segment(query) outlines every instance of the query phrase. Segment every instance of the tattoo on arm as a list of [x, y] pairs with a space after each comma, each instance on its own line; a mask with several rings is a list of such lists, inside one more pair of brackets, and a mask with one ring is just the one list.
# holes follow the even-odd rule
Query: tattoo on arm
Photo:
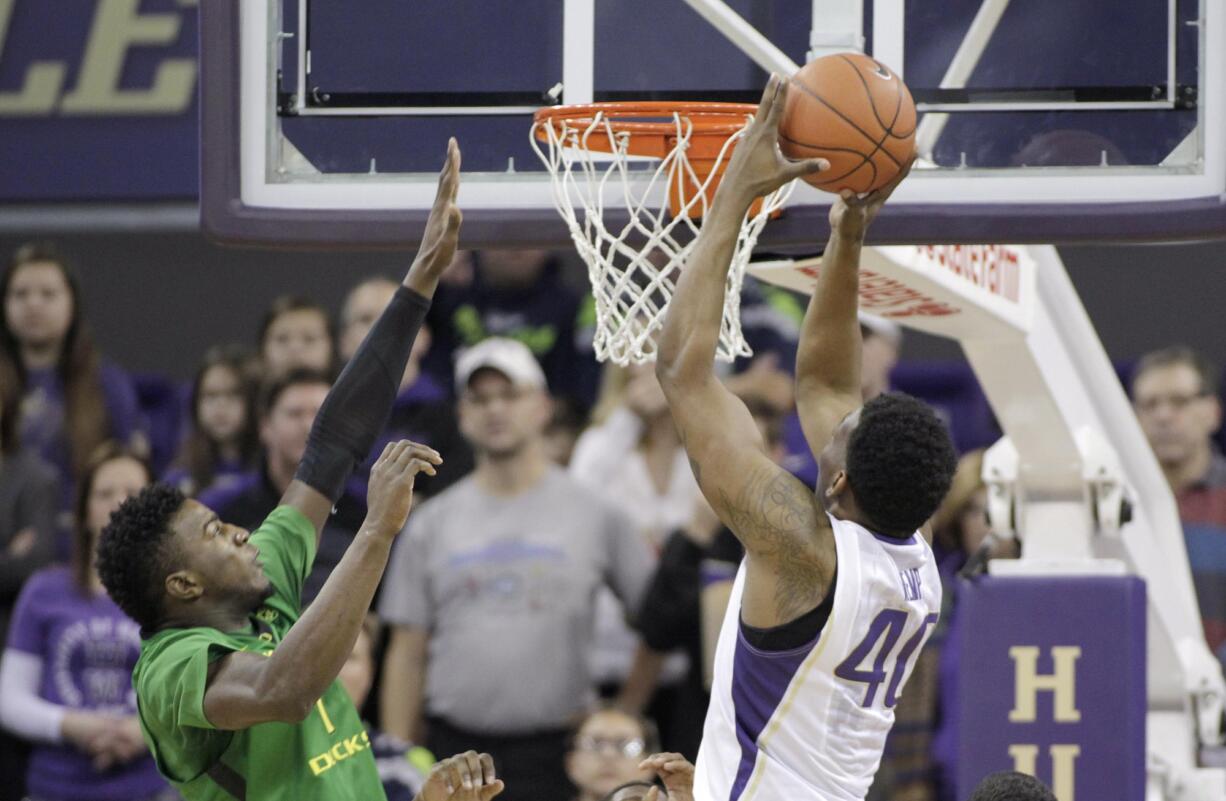
[[773, 567], [776, 579], [775, 599], [778, 616], [784, 620], [791, 620], [811, 610], [817, 599], [824, 596], [830, 577], [819, 556], [823, 546], [819, 540], [820, 510], [811, 492], [797, 479], [774, 465], [763, 465], [750, 472], [734, 498], [722, 488], [718, 490], [720, 504], [730, 526], [752, 556], [764, 560]]

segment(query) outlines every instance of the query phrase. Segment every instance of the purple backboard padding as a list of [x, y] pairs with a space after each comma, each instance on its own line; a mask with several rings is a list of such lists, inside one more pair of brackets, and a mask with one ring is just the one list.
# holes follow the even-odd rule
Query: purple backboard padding
[[[247, 207], [240, 201], [239, 92], [239, 0], [218, 0], [200, 6], [201, 104], [201, 219], [203, 231], [215, 240], [231, 245], [324, 248], [411, 248], [419, 241], [427, 214], [423, 211], [303, 210]], [[887, 206], [868, 235], [870, 243], [1043, 243], [1183, 240], [1226, 237], [1226, 198], [1216, 196], [1161, 203], [1128, 203], [1041, 205], [971, 204]], [[553, 209], [529, 210], [474, 210], [466, 212], [462, 239], [466, 247], [525, 247], [566, 245], [570, 240], [567, 229]], [[827, 209], [816, 206], [796, 206], [767, 226], [761, 241], [764, 248], [816, 249], [828, 236]]]
[[[958, 684], [959, 688], [957, 798], [965, 800], [984, 775], [1015, 768], [1008, 748], [1019, 744], [1038, 745], [1036, 773], [1049, 787], [1053, 781], [1051, 745], [1078, 744], [1081, 752], [1074, 761], [1075, 798], [1142, 801], [1145, 794], [1146, 650], [1146, 595], [1144, 582], [1136, 577], [1075, 576], [983, 577], [959, 583], [955, 622], [957, 637], [948, 647], [958, 647]], [[1075, 663], [1075, 706], [1080, 717], [1077, 722], [1057, 721], [1053, 691], [1037, 691], [1034, 722], [1010, 722], [1009, 715], [1015, 704], [1015, 671], [1009, 648], [1016, 646], [1038, 646], [1037, 675], [1054, 672], [1053, 647], [1078, 645], [1082, 651]]]

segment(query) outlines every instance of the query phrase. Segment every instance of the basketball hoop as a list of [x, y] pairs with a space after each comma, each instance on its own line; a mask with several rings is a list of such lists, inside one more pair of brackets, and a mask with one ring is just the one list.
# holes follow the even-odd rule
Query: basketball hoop
[[[686, 102], [632, 102], [549, 107], [536, 112], [530, 142], [552, 176], [555, 205], [568, 226], [578, 252], [588, 266], [595, 299], [597, 320], [594, 344], [597, 358], [623, 365], [655, 360], [657, 335], [676, 284], [677, 274], [688, 258], [737, 141], [741, 138], [758, 107], [754, 104]], [[755, 203], [743, 222], [729, 273], [716, 359], [728, 362], [751, 353], [740, 327], [740, 295], [746, 266], [766, 220], [780, 209], [793, 188], [791, 183]], [[630, 218], [616, 231], [606, 227], [605, 210], [624, 205]]]

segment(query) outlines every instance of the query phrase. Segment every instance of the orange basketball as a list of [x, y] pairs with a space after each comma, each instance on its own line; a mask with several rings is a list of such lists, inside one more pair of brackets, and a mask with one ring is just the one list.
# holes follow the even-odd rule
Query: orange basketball
[[780, 130], [780, 144], [783, 154], [793, 159], [820, 157], [830, 161], [831, 168], [804, 179], [814, 187], [835, 193], [847, 188], [859, 194], [877, 189], [891, 180], [914, 153], [917, 114], [910, 92], [902, 80], [887, 67], [868, 56], [857, 53], [841, 53], [819, 58], [806, 65], [792, 77]]

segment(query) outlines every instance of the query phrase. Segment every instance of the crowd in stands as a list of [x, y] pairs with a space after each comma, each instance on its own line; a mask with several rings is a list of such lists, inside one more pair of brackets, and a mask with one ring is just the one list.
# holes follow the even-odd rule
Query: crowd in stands
[[[662, 749], [693, 759], [702, 735], [715, 641], [742, 550], [701, 496], [652, 369], [598, 364], [590, 350], [595, 313], [590, 297], [569, 288], [560, 259], [545, 251], [461, 253], [438, 293], [405, 371], [387, 431], [334, 508], [302, 595], [309, 604], [352, 540], [366, 513], [365, 475], [386, 442], [405, 437], [437, 449], [446, 459], [435, 476], [420, 478], [416, 508], [398, 542], [366, 626], [340, 678], [368, 725], [379, 771], [391, 801], [412, 799], [430, 774], [434, 758], [476, 749], [495, 756], [508, 799], [600, 800], [619, 786], [652, 778], [639, 763]], [[253, 529], [272, 511], [293, 476], [313, 421], [332, 381], [393, 295], [397, 282], [374, 276], [354, 285], [337, 310], [305, 297], [283, 296], [270, 304], [255, 343], [219, 343], [205, 353], [189, 383], [152, 394], [101, 354], [91, 334], [70, 259], [52, 244], [36, 242], [10, 255], [0, 280], [0, 633], [4, 638], [0, 689], [0, 800], [99, 801], [177, 798], [161, 780], [141, 735], [130, 675], [140, 650], [140, 629], [105, 595], [92, 558], [100, 531], [121, 501], [156, 479], [174, 485], [234, 524]], [[993, 538], [986, 522], [981, 449], [1000, 435], [969, 369], [898, 364], [902, 332], [890, 322], [864, 318], [864, 399], [898, 388], [928, 400], [947, 418], [963, 456], [952, 490], [931, 524], [946, 595], [940, 623], [913, 670], [871, 798], [881, 801], [952, 800], [956, 743], [958, 572], [974, 556], [1017, 557], [1017, 542]], [[1137, 415], [1178, 502], [1208, 642], [1226, 664], [1226, 463], [1214, 440], [1222, 423], [1217, 371], [1193, 350], [1174, 346], [1148, 354], [1127, 376]], [[749, 406], [776, 461], [811, 483], [818, 471], [794, 416], [790, 374], [804, 300], [781, 290], [748, 285], [741, 315], [755, 356], [727, 372], [726, 382]]]

